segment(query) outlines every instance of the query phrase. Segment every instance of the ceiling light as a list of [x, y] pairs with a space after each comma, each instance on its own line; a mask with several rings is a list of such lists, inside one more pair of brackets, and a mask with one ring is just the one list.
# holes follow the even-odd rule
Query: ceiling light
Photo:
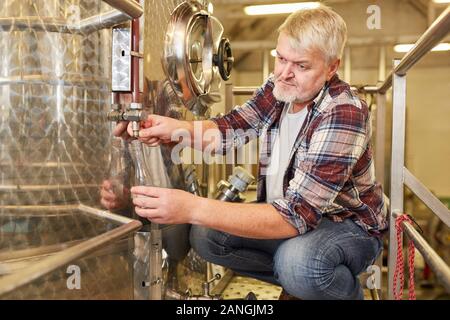
[[433, 2], [439, 4], [443, 4], [450, 3], [450, 0], [433, 0]]
[[277, 52], [276, 49], [272, 49], [270, 52], [271, 56], [276, 57], [277, 56]]
[[292, 13], [292, 12], [303, 9], [311, 9], [319, 7], [321, 5], [317, 2], [301, 2], [297, 3], [276, 4], [266, 5], [257, 5], [247, 6], [243, 9], [247, 15], [258, 15], [279, 14]]
[[[400, 53], [404, 53], [410, 51], [414, 46], [414, 44], [399, 44], [394, 46], [394, 51]], [[449, 51], [450, 49], [450, 43], [441, 43], [437, 45], [430, 51]]]
[[212, 2], [208, 3], [207, 10], [210, 14], [213, 14], [214, 8], [212, 3], [210, 3]]

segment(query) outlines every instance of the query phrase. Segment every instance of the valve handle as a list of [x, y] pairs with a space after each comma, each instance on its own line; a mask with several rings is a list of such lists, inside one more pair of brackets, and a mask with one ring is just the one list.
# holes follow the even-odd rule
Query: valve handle
[[213, 60], [214, 64], [218, 67], [220, 75], [224, 81], [229, 80], [233, 66], [234, 62], [234, 55], [233, 57], [230, 41], [226, 38], [222, 38], [219, 44], [218, 53], [213, 56]]

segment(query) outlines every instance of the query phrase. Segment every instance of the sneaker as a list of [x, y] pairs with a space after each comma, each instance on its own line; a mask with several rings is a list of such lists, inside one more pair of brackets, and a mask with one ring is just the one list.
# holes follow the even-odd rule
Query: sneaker
[[279, 297], [278, 300], [303, 300], [301, 299], [291, 295], [288, 293], [283, 289], [281, 292]]

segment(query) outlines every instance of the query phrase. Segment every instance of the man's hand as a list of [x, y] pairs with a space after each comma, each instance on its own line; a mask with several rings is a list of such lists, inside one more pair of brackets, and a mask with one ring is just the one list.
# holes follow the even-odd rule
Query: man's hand
[[[144, 143], [150, 146], [156, 146], [162, 143], [171, 143], [173, 134], [177, 130], [187, 130], [183, 134], [183, 136], [191, 137], [190, 123], [186, 121], [182, 121], [168, 117], [161, 116], [155, 115], [149, 115], [147, 119], [141, 123], [141, 128], [139, 132], [139, 140]], [[129, 136], [132, 136], [133, 132], [131, 123], [129, 123], [127, 130]]]
[[162, 224], [176, 224], [191, 223], [193, 213], [193, 209], [197, 207], [197, 203], [202, 199], [182, 190], [142, 186], [136, 186], [131, 189], [135, 211], [140, 216], [146, 218], [155, 223]]
[[100, 195], [101, 197], [100, 201], [103, 207], [109, 210], [122, 209], [126, 207], [128, 202], [129, 191], [127, 188], [123, 188], [123, 190], [119, 190], [116, 192], [123, 192], [123, 196], [121, 197], [117, 195], [114, 191], [114, 186], [110, 180], [104, 180], [101, 186]]
[[127, 126], [128, 128], [129, 122], [127, 121], [119, 121], [113, 131], [113, 135], [117, 137], [120, 137], [126, 140], [130, 140], [132, 137], [132, 135], [129, 135], [127, 131]]

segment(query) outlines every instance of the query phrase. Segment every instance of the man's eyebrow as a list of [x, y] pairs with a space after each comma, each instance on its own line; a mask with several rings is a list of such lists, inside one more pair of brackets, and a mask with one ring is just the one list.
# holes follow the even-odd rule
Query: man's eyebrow
[[276, 54], [280, 57], [290, 62], [297, 64], [303, 63], [307, 63], [307, 64], [311, 62], [309, 60], [305, 60], [291, 61], [287, 59], [277, 51], [276, 50]]

